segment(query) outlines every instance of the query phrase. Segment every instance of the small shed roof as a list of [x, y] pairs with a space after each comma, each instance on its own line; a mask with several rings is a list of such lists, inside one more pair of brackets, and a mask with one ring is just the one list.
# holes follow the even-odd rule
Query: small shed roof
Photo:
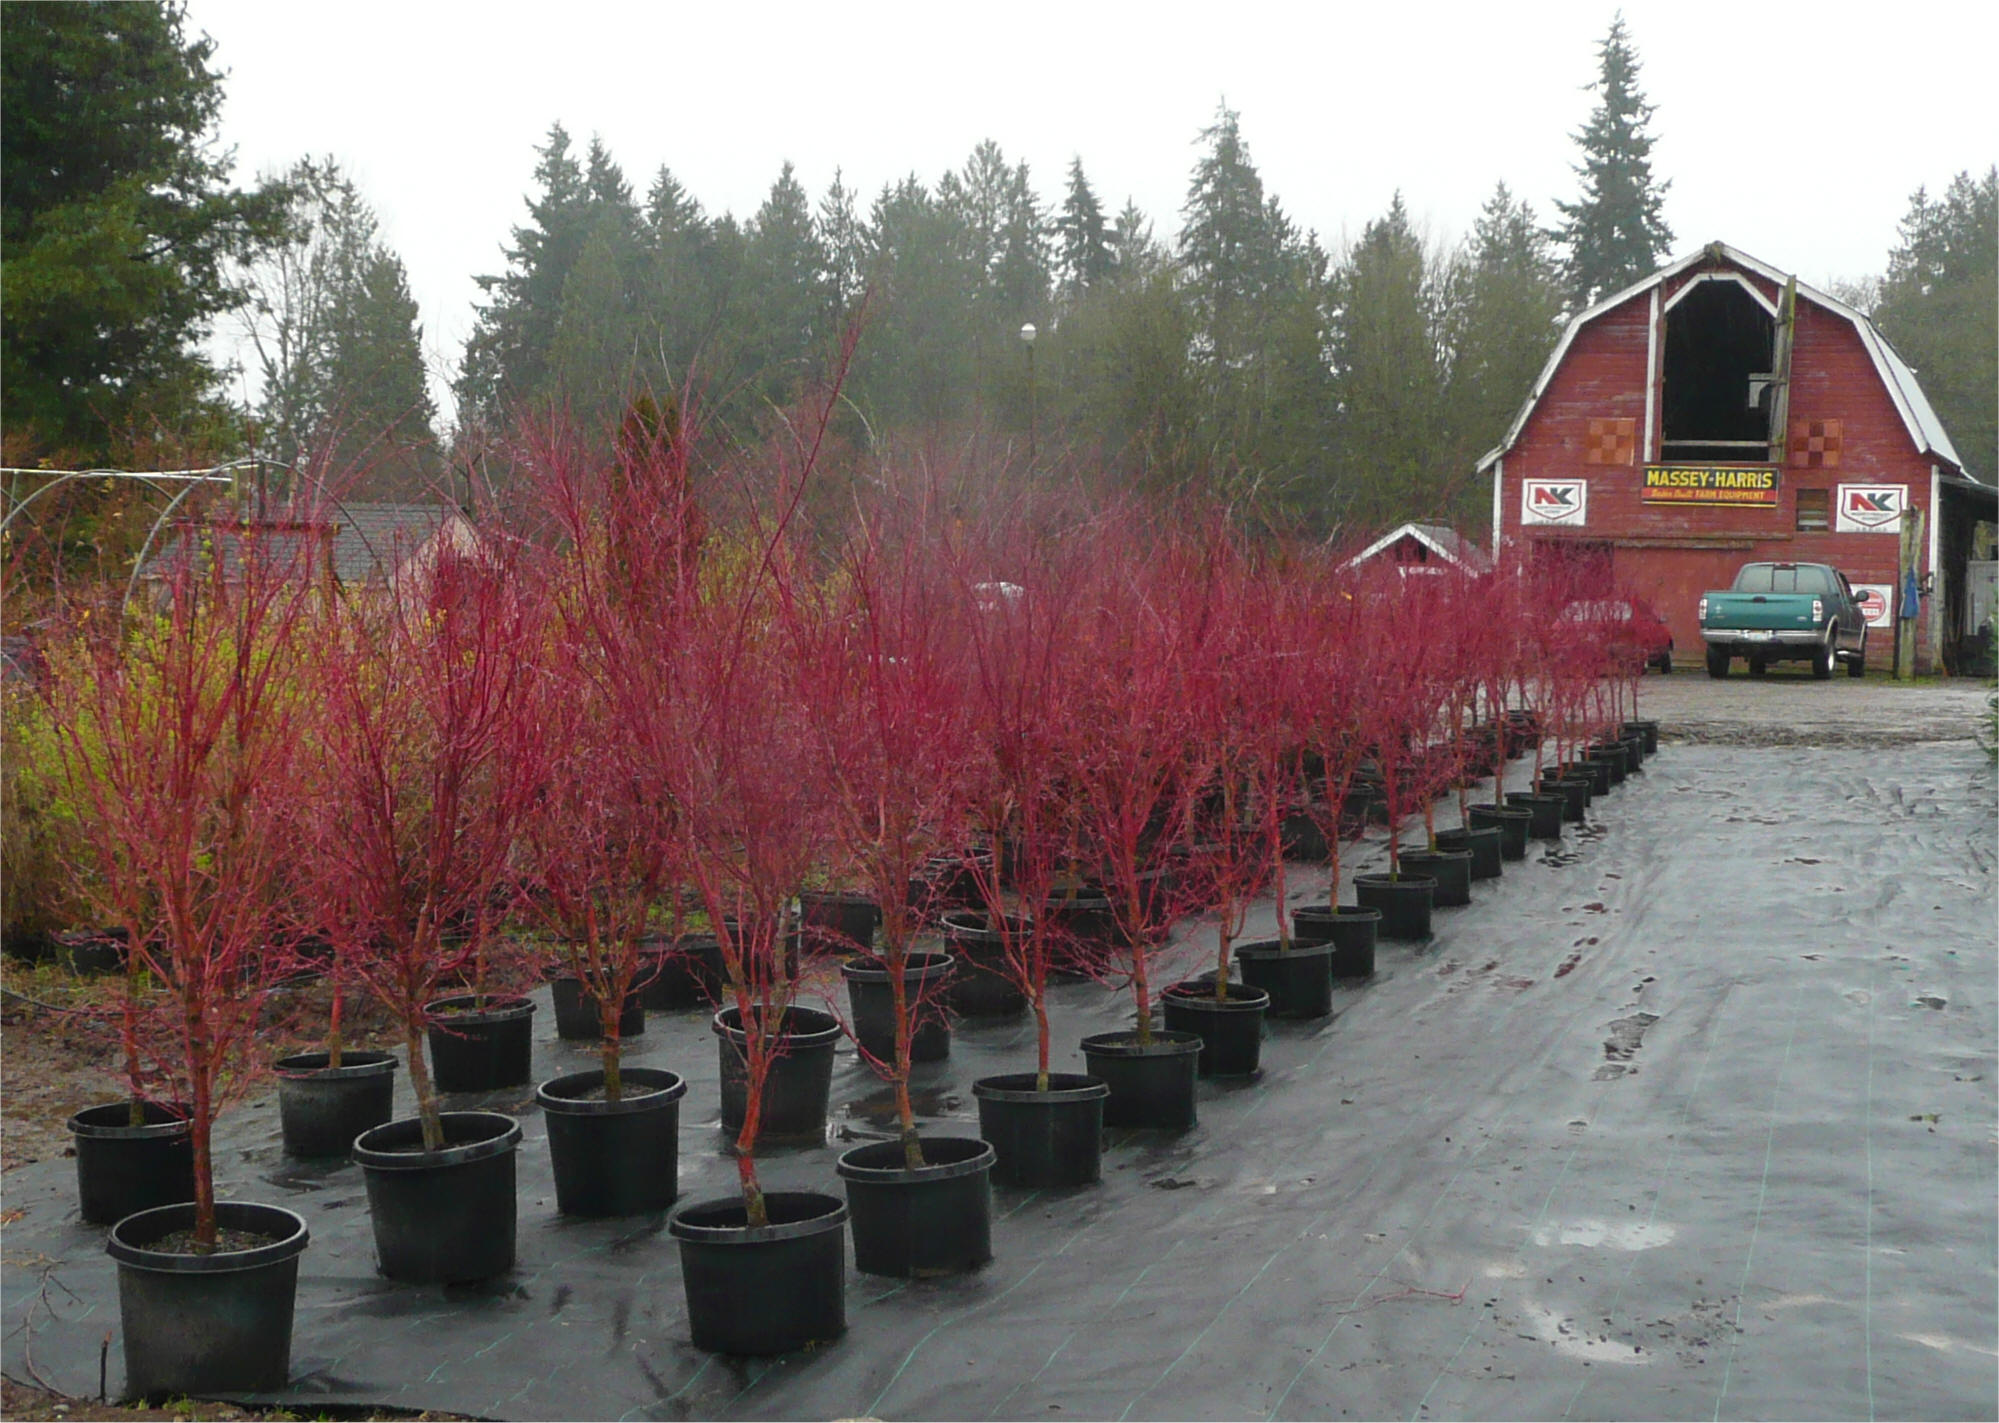
[[1387, 533], [1349, 560], [1345, 566], [1353, 567], [1379, 556], [1404, 539], [1412, 539], [1442, 561], [1468, 572], [1479, 574], [1491, 571], [1492, 561], [1481, 548], [1448, 526], [1410, 521]]
[[[1962, 462], [1913, 371], [1866, 315], [1834, 297], [1802, 282], [1797, 283], [1798, 296], [1852, 323], [1916, 448], [1949, 464], [1954, 472], [1962, 471]], [[1573, 317], [1549, 357], [1526, 400], [1500, 443], [1479, 459], [1476, 468], [1483, 473], [1511, 449], [1582, 327], [1633, 298], [1703, 263], [1725, 263], [1757, 275], [1781, 287], [1791, 276], [1717, 240], [1679, 259]]]
[[[232, 525], [239, 537], [216, 542], [215, 549], [224, 562], [224, 577], [235, 576], [244, 540], [253, 538], [280, 567], [298, 556], [304, 543], [328, 546], [332, 573], [342, 585], [385, 583], [454, 519], [462, 521], [462, 515], [448, 504], [358, 503], [338, 504], [324, 523], [275, 522], [268, 525]], [[139, 577], [156, 580], [164, 577], [186, 548], [187, 540], [209, 525], [192, 522], [179, 526], [174, 537], [148, 560]]]

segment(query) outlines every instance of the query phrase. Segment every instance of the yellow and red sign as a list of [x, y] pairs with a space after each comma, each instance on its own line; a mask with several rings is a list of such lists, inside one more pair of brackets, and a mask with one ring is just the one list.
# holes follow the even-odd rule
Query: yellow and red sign
[[1707, 466], [1647, 465], [1643, 474], [1643, 500], [1648, 503], [1747, 505], [1773, 507], [1778, 503], [1778, 472], [1773, 466]]

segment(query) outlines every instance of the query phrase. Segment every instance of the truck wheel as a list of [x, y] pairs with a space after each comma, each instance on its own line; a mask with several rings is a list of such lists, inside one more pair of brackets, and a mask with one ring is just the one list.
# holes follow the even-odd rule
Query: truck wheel
[[1727, 678], [1730, 666], [1730, 655], [1723, 649], [1709, 648], [1706, 655], [1706, 664], [1709, 677], [1718, 679]]
[[1659, 672], [1663, 675], [1670, 675], [1672, 671], [1672, 654], [1670, 649], [1660, 655], [1657, 665]]
[[1812, 674], [1815, 680], [1827, 680], [1831, 677], [1833, 660], [1833, 645], [1837, 638], [1837, 624], [1832, 628], [1832, 634], [1827, 643], [1814, 651], [1812, 658]]
[[1863, 678], [1865, 673], [1866, 637], [1864, 629], [1859, 649], [1849, 659], [1845, 667], [1850, 678]]

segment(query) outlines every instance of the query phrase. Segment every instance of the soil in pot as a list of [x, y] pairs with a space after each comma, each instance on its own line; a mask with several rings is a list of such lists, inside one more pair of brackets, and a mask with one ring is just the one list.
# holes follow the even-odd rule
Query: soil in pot
[[112, 1230], [106, 1248], [117, 1266], [127, 1396], [206, 1395], [279, 1391], [287, 1386], [299, 1259], [310, 1241], [305, 1220], [289, 1210], [252, 1203], [216, 1202], [217, 1230], [243, 1240], [244, 1248], [195, 1255], [162, 1248], [173, 1236], [192, 1230], [196, 1207], [188, 1202], [149, 1209], [123, 1218]]
[[[946, 990], [946, 1002], [952, 1012], [967, 1017], [1006, 1017], [1026, 1010], [1027, 997], [1006, 974], [1005, 939], [984, 912], [957, 911], [944, 916], [945, 943], [957, 966]], [[1029, 931], [1023, 921], [1010, 920], [1008, 930], [1017, 945]]]
[[679, 1103], [687, 1087], [677, 1074], [659, 1068], [621, 1067], [621, 1097], [616, 1103], [604, 1099], [604, 1072], [596, 1070], [556, 1078], [538, 1085], [535, 1096], [544, 1113], [559, 1212], [574, 1217], [613, 1217], [669, 1210], [677, 1197]]
[[1552, 785], [1546, 792], [1506, 792], [1507, 804], [1529, 811], [1529, 833], [1532, 838], [1559, 841], [1562, 837], [1562, 826], [1566, 818], [1568, 799], [1566, 794]]
[[[957, 973], [954, 957], [939, 953], [907, 953], [904, 970], [905, 1001], [912, 1018], [911, 1062], [937, 1062], [950, 1055], [951, 1027], [942, 1002]], [[863, 1052], [886, 1064], [894, 1062], [896, 1027], [892, 978], [889, 968], [878, 959], [864, 958], [839, 966], [847, 985], [855, 1040]]]
[[870, 895], [857, 892], [807, 891], [800, 894], [801, 929], [806, 948], [814, 952], [838, 955], [867, 954], [873, 951], [876, 932], [881, 918], [880, 909]]
[[413, 1117], [391, 1122], [363, 1134], [354, 1144], [353, 1157], [363, 1168], [380, 1271], [390, 1279], [423, 1284], [474, 1281], [504, 1273], [514, 1262], [516, 1223], [516, 1152], [522, 1129], [514, 1119], [496, 1112], [443, 1112], [444, 1148], [424, 1151], [421, 1121]]
[[1038, 1074], [1026, 1071], [975, 1080], [972, 1091], [979, 1104], [980, 1136], [992, 1146], [996, 1156], [991, 1175], [1005, 1185], [1037, 1189], [1063, 1189], [1093, 1184], [1100, 1179], [1104, 1104], [1110, 1089], [1101, 1079], [1082, 1074], [1050, 1072], [1048, 1091], [1036, 1091]]
[[[1533, 823], [1533, 814], [1531, 808], [1489, 804], [1478, 804], [1470, 807], [1468, 814], [1469, 826], [1474, 829], [1495, 829], [1499, 831], [1499, 846], [1502, 860], [1524, 860]], [[1559, 822], [1555, 830], [1559, 834]]]
[[1270, 1017], [1310, 1019], [1323, 1018], [1332, 1012], [1331, 966], [1335, 951], [1331, 942], [1296, 940], [1288, 946], [1282, 941], [1274, 939], [1237, 944], [1231, 951], [1245, 984], [1268, 995]]
[[1212, 979], [1169, 986], [1160, 995], [1164, 1022], [1169, 1031], [1197, 1034], [1203, 1043], [1196, 1063], [1199, 1077], [1247, 1077], [1259, 1072], [1263, 1023], [1271, 1001], [1266, 991], [1243, 984], [1230, 984], [1226, 999], [1217, 999]]
[[1431, 917], [1437, 883], [1433, 877], [1406, 872], [1399, 874], [1363, 874], [1354, 876], [1355, 897], [1360, 906], [1378, 910], [1381, 915], [1378, 938], [1400, 941], [1422, 941], [1431, 938]]
[[1305, 906], [1293, 912], [1293, 932], [1297, 939], [1330, 943], [1334, 950], [1329, 966], [1332, 979], [1364, 979], [1374, 974], [1381, 911], [1377, 908], [1354, 905], [1335, 906]]
[[766, 1192], [767, 1227], [750, 1227], [740, 1196], [682, 1206], [669, 1220], [668, 1229], [679, 1243], [692, 1342], [699, 1348], [728, 1355], [770, 1356], [829, 1342], [845, 1334], [844, 1297], [847, 1207], [839, 1198], [816, 1192]]
[[191, 1129], [184, 1109], [151, 1102], [141, 1103], [141, 1125], [133, 1126], [131, 1103], [119, 1102], [83, 1109], [68, 1120], [74, 1142], [80, 1218], [89, 1224], [109, 1225], [137, 1212], [193, 1200], [195, 1194]]
[[[598, 1002], [588, 992], [580, 978], [565, 976], [551, 980], [550, 987], [558, 1038], [571, 1042], [594, 1042], [602, 1039], [602, 1021]], [[635, 982], [626, 994], [618, 1019], [620, 1041], [641, 1035], [646, 1031], [642, 985]]]
[[486, 995], [483, 1000], [469, 993], [438, 999], [426, 1005], [426, 1015], [432, 1020], [426, 1030], [435, 1086], [439, 1092], [479, 1092], [526, 1084], [531, 1078], [533, 1001], [519, 996]]
[[1196, 1079], [1202, 1041], [1196, 1033], [1178, 1031], [1154, 1031], [1151, 1044], [1141, 1045], [1136, 1032], [1127, 1030], [1087, 1036], [1081, 1043], [1090, 1075], [1104, 1082], [1108, 1088], [1103, 1117], [1105, 1127], [1138, 1127], [1182, 1131], [1192, 1128], [1196, 1120]]
[[698, 1008], [712, 1010], [720, 998], [725, 971], [719, 942], [713, 934], [702, 934], [655, 940], [644, 947], [645, 965], [639, 974], [644, 1009], [663, 1012]]
[[1433, 901], [1435, 907], [1462, 907], [1471, 903], [1472, 858], [1470, 850], [1408, 850], [1400, 856], [1405, 872], [1434, 878], [1437, 886]]
[[1439, 850], [1460, 850], [1469, 852], [1471, 880], [1476, 881], [1497, 878], [1503, 873], [1502, 832], [1497, 826], [1485, 827], [1468, 827], [1438, 832], [1436, 839]]
[[328, 1066], [329, 1054], [323, 1051], [299, 1054], [280, 1059], [273, 1065], [277, 1077], [282, 1142], [287, 1153], [302, 1157], [346, 1157], [358, 1135], [392, 1119], [396, 1058], [388, 1052], [346, 1050], [337, 1069]]
[[[788, 1010], [780, 1027], [787, 1041], [769, 1069], [760, 1121], [760, 1140], [776, 1143], [824, 1140], [835, 1050], [843, 1034], [838, 1019], [822, 1011], [794, 1006]], [[747, 1109], [746, 1039], [737, 1008], [732, 1006], [717, 1013], [710, 1024], [718, 1039], [722, 1127], [732, 1137], [740, 1132]]]
[[977, 1268], [991, 1259], [989, 1174], [995, 1159], [994, 1149], [983, 1140], [943, 1137], [922, 1139], [923, 1167], [909, 1168], [901, 1142], [872, 1143], [849, 1150], [838, 1159], [836, 1171], [846, 1183], [857, 1269], [864, 1273], [903, 1278], [944, 1276]]

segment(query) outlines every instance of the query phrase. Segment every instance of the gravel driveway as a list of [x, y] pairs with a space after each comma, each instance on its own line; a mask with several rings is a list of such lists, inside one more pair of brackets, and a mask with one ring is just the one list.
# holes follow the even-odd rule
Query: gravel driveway
[[1817, 745], [1857, 747], [1971, 739], [1993, 689], [1989, 685], [1968, 679], [1903, 683], [1875, 675], [1856, 681], [1842, 674], [1823, 682], [1814, 680], [1804, 665], [1779, 664], [1760, 680], [1739, 674], [1717, 681], [1698, 669], [1645, 677], [1639, 687], [1639, 715], [1661, 721], [1661, 737], [1682, 742], [1753, 746]]

